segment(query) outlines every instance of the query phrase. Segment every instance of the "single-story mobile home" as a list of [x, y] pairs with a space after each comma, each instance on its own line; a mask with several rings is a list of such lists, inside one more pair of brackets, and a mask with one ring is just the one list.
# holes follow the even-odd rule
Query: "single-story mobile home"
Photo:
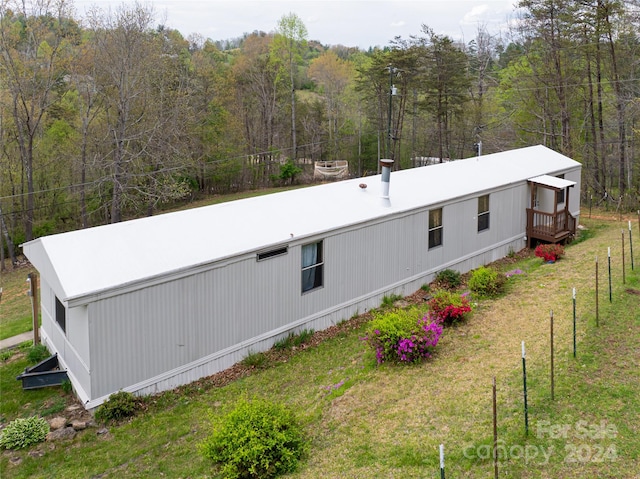
[[307, 329], [319, 330], [380, 305], [384, 295], [413, 293], [445, 267], [465, 272], [526, 247], [529, 234], [554, 234], [546, 240], [561, 240], [578, 221], [581, 164], [541, 145], [392, 173], [385, 163], [382, 175], [342, 181], [39, 238], [22, 245], [25, 254], [41, 275], [41, 337], [67, 373], [77, 394], [89, 410], [99, 405], [118, 389], [145, 395], [173, 388], [220, 371], [245, 358], [249, 352], [264, 350], [289, 333]]

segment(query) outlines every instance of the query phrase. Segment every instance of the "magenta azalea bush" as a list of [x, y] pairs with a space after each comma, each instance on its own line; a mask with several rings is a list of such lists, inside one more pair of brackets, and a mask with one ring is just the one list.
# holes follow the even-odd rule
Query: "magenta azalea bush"
[[386, 312], [377, 316], [370, 322], [366, 335], [363, 339], [375, 353], [378, 364], [385, 362], [414, 363], [430, 357], [441, 336], [443, 329], [442, 324], [433, 320], [427, 315], [423, 315], [419, 309], [414, 307], [404, 310], [400, 309]]
[[472, 309], [466, 293], [461, 295], [457, 293], [444, 290], [440, 290], [435, 293], [428, 303], [432, 319], [444, 325], [450, 325], [462, 320], [470, 313]]

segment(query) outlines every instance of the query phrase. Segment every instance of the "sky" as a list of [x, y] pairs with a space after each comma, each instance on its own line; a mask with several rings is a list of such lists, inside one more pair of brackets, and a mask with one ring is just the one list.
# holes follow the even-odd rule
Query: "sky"
[[[245, 33], [256, 31], [272, 32], [276, 29], [279, 19], [284, 15], [294, 13], [302, 20], [308, 31], [308, 40], [316, 40], [325, 45], [340, 45], [365, 49], [376, 46], [385, 46], [397, 36], [407, 39], [412, 35], [421, 35], [423, 23], [432, 28], [436, 33], [467, 42], [475, 38], [479, 25], [493, 34], [505, 29], [515, 10], [513, 0], [274, 0], [153, 0], [140, 3], [152, 5], [156, 13], [156, 24], [179, 30], [185, 38], [194, 33], [213, 40], [226, 40], [240, 37]], [[110, 0], [74, 0], [74, 5], [81, 18], [93, 4], [106, 11], [133, 2]]]

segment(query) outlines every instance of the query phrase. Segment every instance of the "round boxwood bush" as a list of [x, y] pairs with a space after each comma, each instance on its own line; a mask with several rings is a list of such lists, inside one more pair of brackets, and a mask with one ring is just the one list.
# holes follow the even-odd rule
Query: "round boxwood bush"
[[307, 444], [304, 438], [303, 431], [292, 411], [282, 405], [260, 399], [247, 400], [242, 398], [231, 412], [226, 415], [213, 431], [212, 435], [200, 445], [201, 454], [218, 464], [224, 477], [233, 479], [256, 478], [271, 478], [294, 471], [306, 450]]
[[19, 418], [12, 421], [0, 432], [0, 447], [8, 449], [20, 449], [44, 441], [50, 429], [48, 423], [45, 419], [35, 416], [25, 418]]
[[108, 400], [99, 407], [95, 414], [95, 419], [100, 422], [105, 423], [112, 421], [119, 421], [127, 417], [132, 416], [136, 413], [138, 407], [135, 396], [132, 393], [123, 391], [119, 391], [110, 395]]
[[503, 292], [506, 279], [505, 276], [494, 269], [482, 266], [472, 272], [467, 284], [471, 290], [482, 296], [486, 296], [490, 297], [495, 296]]
[[461, 274], [457, 271], [450, 269], [447, 269], [440, 271], [435, 275], [435, 279], [438, 284], [448, 289], [454, 289], [462, 284], [462, 279]]

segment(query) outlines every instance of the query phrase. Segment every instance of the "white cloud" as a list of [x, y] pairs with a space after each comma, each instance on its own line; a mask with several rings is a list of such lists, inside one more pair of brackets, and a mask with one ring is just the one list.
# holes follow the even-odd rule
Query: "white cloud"
[[[308, 39], [331, 45], [339, 44], [364, 48], [387, 45], [397, 35], [407, 38], [421, 33], [423, 24], [432, 28], [439, 34], [443, 34], [455, 39], [475, 36], [478, 24], [482, 24], [492, 31], [498, 30], [506, 23], [508, 15], [514, 11], [513, 0], [281, 0], [149, 0], [158, 14], [157, 22], [163, 22], [167, 27], [179, 30], [185, 37], [192, 33], [197, 33], [215, 40], [224, 40], [238, 37], [257, 30], [268, 32], [273, 31], [282, 16], [291, 12], [299, 16], [308, 28]], [[104, 8], [109, 6], [132, 5], [135, 0], [74, 0], [78, 13], [82, 15], [92, 3]]]
[[470, 11], [466, 13], [461, 21], [461, 24], [466, 25], [476, 24], [480, 21], [482, 21], [482, 19], [489, 10], [488, 5], [484, 4], [482, 5], [478, 5], [473, 7]]

